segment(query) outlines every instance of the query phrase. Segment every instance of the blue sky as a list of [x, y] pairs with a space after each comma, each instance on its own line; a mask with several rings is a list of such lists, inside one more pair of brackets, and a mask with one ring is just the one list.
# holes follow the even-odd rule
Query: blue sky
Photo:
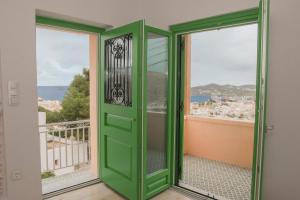
[[191, 37], [192, 42], [191, 57], [191, 86], [205, 85], [210, 83], [238, 85], [251, 84], [255, 84], [256, 79], [257, 51], [257, 24], [243, 26], [224, 29], [193, 33]]
[[51, 29], [37, 27], [36, 32], [37, 61], [37, 70], [38, 86], [66, 86], [70, 84], [73, 79], [74, 75], [82, 73], [83, 68], [87, 68], [89, 65], [89, 36], [86, 34], [72, 32], [59, 31]]

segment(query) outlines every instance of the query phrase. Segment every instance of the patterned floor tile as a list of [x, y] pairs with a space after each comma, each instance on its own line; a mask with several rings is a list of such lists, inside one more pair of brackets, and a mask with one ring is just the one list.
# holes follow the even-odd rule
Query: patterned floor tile
[[180, 182], [180, 185], [196, 191], [206, 195], [212, 196], [217, 199], [224, 200], [250, 200], [251, 180], [251, 170], [242, 168], [224, 163], [220, 162], [192, 156], [186, 154], [184, 157], [183, 178]]

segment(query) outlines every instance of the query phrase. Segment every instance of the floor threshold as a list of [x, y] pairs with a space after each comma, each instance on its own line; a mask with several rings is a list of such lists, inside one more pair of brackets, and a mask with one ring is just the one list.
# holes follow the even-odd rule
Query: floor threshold
[[89, 181], [79, 184], [69, 187], [59, 190], [45, 194], [43, 194], [43, 199], [46, 199], [54, 197], [62, 194], [76, 190], [81, 189], [85, 187], [92, 186], [90, 185], [98, 184], [102, 182], [100, 179], [97, 179]]
[[190, 190], [179, 186], [174, 185], [170, 188], [192, 199], [199, 200], [214, 200], [214, 199], [201, 194]]

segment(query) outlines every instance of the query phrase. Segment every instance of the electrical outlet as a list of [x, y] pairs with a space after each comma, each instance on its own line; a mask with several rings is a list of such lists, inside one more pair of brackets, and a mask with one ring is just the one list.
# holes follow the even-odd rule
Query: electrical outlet
[[13, 170], [11, 174], [11, 179], [14, 181], [21, 180], [22, 178], [22, 172], [19, 170]]

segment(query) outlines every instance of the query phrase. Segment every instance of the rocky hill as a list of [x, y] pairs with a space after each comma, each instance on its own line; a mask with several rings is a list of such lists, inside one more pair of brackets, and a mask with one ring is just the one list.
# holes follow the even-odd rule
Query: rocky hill
[[206, 85], [194, 87], [191, 88], [191, 96], [227, 96], [231, 97], [236, 96], [255, 96], [256, 88], [256, 86], [254, 85], [242, 85], [238, 86], [232, 85], [223, 85], [213, 84], [209, 84], [207, 85]]

